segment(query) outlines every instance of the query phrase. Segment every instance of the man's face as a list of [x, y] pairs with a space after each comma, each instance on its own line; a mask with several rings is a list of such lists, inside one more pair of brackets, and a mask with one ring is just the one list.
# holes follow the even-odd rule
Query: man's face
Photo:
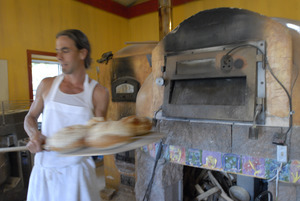
[[83, 67], [84, 69], [84, 62], [85, 56], [84, 51], [85, 49], [80, 50], [75, 46], [75, 42], [67, 36], [59, 36], [56, 40], [56, 46], [57, 58], [62, 67], [62, 70], [64, 74], [71, 74], [76, 70]]

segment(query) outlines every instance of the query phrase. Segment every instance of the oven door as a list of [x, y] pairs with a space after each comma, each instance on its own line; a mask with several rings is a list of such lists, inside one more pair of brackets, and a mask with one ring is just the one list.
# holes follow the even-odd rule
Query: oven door
[[[169, 117], [190, 118], [216, 120], [243, 121], [253, 121], [256, 102], [258, 95], [257, 88], [265, 88], [265, 82], [258, 81], [258, 77], [265, 77], [263, 70], [263, 75], [258, 76], [259, 69], [262, 65], [262, 57], [258, 56], [261, 52], [252, 46], [242, 45], [238, 48], [238, 45], [233, 46], [222, 46], [210, 48], [193, 50], [177, 53], [173, 53], [166, 56], [166, 66], [165, 79], [166, 83], [164, 95], [164, 101], [162, 109], [164, 116]], [[234, 51], [229, 51], [235, 49]]]

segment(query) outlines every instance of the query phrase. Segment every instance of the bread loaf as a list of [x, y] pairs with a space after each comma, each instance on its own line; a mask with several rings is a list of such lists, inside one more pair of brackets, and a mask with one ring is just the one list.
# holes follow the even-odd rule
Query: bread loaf
[[105, 119], [101, 117], [94, 117], [88, 121], [87, 125], [75, 125], [67, 127], [62, 129], [46, 140], [46, 146], [50, 148], [50, 150], [57, 151], [66, 151], [73, 150], [77, 148], [88, 147], [104, 148], [113, 146], [122, 143], [130, 142], [131, 140], [135, 140], [131, 137], [142, 135], [149, 133], [152, 127], [152, 120], [146, 117], [129, 116], [122, 119], [118, 121], [105, 121]]
[[105, 118], [103, 117], [95, 117], [91, 118], [87, 123], [87, 126], [92, 126], [100, 122], [104, 122], [105, 120]]
[[62, 129], [57, 132], [52, 136], [51, 137], [46, 139], [46, 145], [50, 150], [57, 151], [66, 151], [75, 149], [80, 148], [85, 146], [84, 141], [85, 136], [87, 135], [88, 127], [84, 125], [74, 125], [72, 126], [66, 127]]
[[94, 147], [103, 148], [111, 146], [117, 143], [125, 142], [129, 142], [132, 138], [132, 137], [141, 135], [149, 133], [152, 127], [152, 123], [151, 119], [145, 117], [129, 116], [122, 119], [118, 121], [112, 121], [100, 122], [90, 127], [88, 131], [87, 135], [85, 139], [85, 143], [87, 146]]

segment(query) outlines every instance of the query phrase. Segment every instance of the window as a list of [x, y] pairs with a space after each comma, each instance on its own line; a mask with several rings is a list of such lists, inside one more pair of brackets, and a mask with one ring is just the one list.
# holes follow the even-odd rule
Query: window
[[36, 90], [38, 85], [43, 78], [57, 75], [61, 73], [61, 68], [60, 70], [59, 64], [56, 57], [56, 53], [38, 51], [34, 50], [27, 50], [27, 59], [28, 73], [29, 95], [30, 100], [33, 100], [35, 96]]
[[43, 79], [47, 77], [51, 77], [56, 76], [62, 73], [61, 68], [61, 67], [58, 62], [51, 61], [39, 60], [34, 59], [33, 61], [32, 59], [32, 86], [33, 100], [35, 100], [36, 92], [37, 88], [39, 84], [42, 80]]
[[[36, 95], [36, 91], [39, 84], [42, 80], [43, 79], [47, 77], [52, 77], [58, 75], [62, 73], [61, 67], [58, 62], [56, 57], [56, 53], [44, 52], [31, 50], [27, 50], [27, 60], [28, 70], [29, 90], [29, 94], [30, 100], [34, 100]], [[39, 127], [40, 129], [42, 119], [42, 115], [38, 118]]]

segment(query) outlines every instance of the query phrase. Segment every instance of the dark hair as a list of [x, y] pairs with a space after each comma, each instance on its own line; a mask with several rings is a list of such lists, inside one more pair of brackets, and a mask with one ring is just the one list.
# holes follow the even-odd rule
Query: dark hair
[[91, 49], [90, 44], [87, 37], [82, 31], [75, 29], [68, 29], [60, 32], [56, 35], [56, 39], [57, 38], [61, 36], [67, 36], [74, 41], [76, 46], [79, 50], [83, 49], [87, 49], [88, 52], [86, 57], [84, 61], [85, 67], [87, 69], [88, 69], [91, 63], [91, 58], [90, 53], [91, 55]]

